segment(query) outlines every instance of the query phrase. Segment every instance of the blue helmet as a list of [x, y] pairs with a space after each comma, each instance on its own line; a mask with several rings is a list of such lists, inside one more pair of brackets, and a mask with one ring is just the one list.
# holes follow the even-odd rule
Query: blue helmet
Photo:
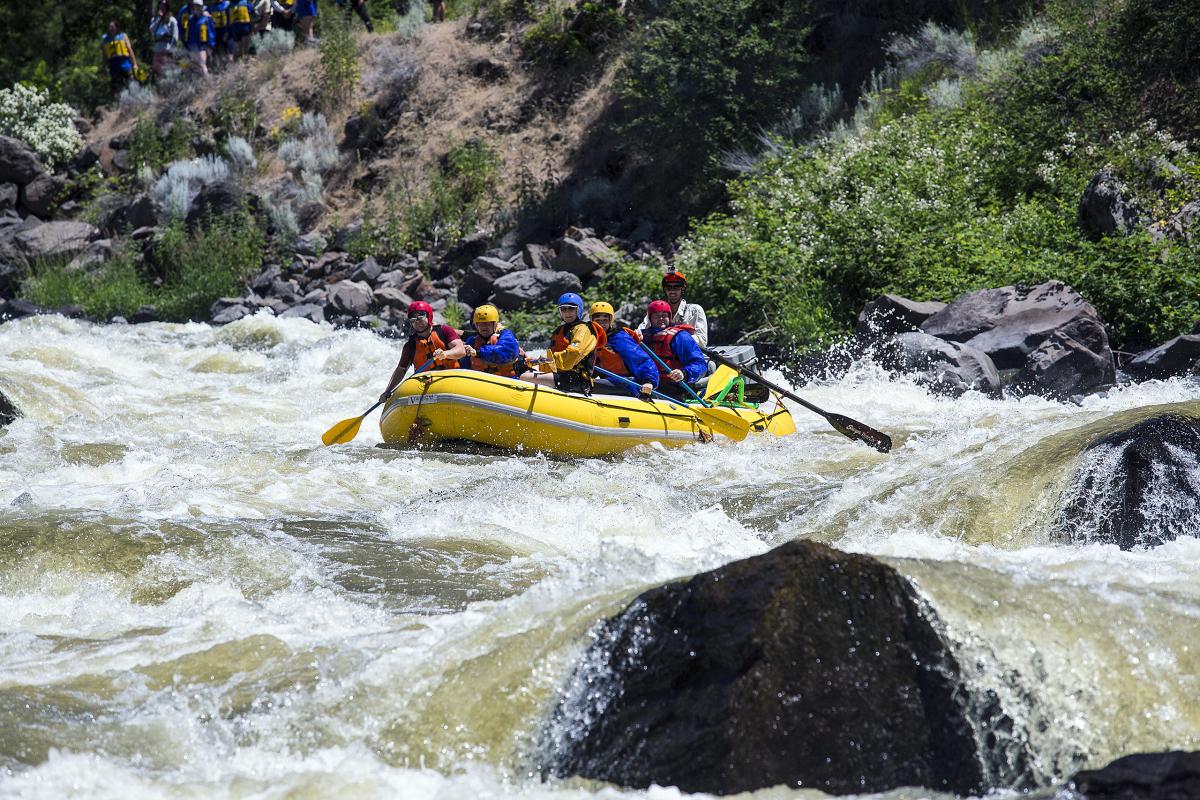
[[561, 295], [558, 299], [557, 306], [569, 305], [573, 305], [577, 307], [579, 320], [584, 317], [584, 304], [581, 296], [575, 293], [568, 292]]

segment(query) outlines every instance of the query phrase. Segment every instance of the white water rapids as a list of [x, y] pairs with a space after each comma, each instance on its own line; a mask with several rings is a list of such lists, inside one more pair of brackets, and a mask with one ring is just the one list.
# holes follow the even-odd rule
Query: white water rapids
[[[1200, 747], [1200, 539], [1186, 537], [1150, 551], [1058, 543], [1051, 532], [1062, 494], [1087, 442], [1165, 409], [1200, 414], [1196, 384], [1155, 381], [1070, 405], [1041, 400], [937, 399], [866, 364], [839, 382], [801, 387], [806, 399], [891, 433], [897, 447], [886, 457], [837, 434], [819, 417], [796, 410], [797, 435], [664, 450], [648, 447], [612, 460], [563, 460], [382, 450], [374, 414], [352, 444], [325, 449], [318, 438], [333, 422], [365, 411], [384, 387], [400, 345], [370, 335], [259, 315], [222, 328], [195, 325], [98, 326], [51, 316], [0, 324], [0, 387], [26, 414], [0, 433], [0, 795], [22, 797], [675, 798], [676, 789], [624, 790], [588, 781], [542, 781], [534, 741], [593, 624], [650, 587], [805, 537], [881, 557], [911, 579], [937, 612], [973, 685], [998, 694], [1006, 712], [1028, 731], [1039, 775], [1048, 782], [1130, 752]], [[755, 798], [822, 797], [776, 787]], [[903, 789], [886, 798], [928, 798], [929, 792]]]

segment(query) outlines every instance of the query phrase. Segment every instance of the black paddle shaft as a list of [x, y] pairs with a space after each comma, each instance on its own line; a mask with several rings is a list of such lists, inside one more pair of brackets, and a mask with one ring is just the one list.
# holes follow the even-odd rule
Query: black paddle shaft
[[772, 383], [759, 374], [741, 365], [734, 363], [718, 352], [705, 348], [701, 348], [704, 353], [718, 363], [728, 367], [750, 377], [770, 389], [800, 404], [806, 408], [824, 417], [829, 424], [845, 436], [862, 441], [882, 453], [890, 452], [892, 445], [891, 438], [880, 431], [846, 416], [826, 411], [807, 401], [790, 391]]

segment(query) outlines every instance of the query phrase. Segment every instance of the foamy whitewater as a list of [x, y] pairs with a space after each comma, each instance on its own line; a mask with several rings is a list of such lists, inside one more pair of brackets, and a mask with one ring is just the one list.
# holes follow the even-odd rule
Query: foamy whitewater
[[[938, 399], [867, 364], [841, 381], [797, 387], [808, 400], [891, 433], [896, 448], [886, 456], [841, 436], [817, 416], [796, 409], [797, 435], [666, 449], [645, 447], [615, 459], [570, 461], [381, 449], [375, 414], [351, 445], [323, 448], [319, 435], [338, 420], [362, 413], [382, 391], [399, 352], [399, 343], [301, 321], [258, 316], [219, 329], [201, 325], [96, 326], [53, 316], [0, 324], [0, 387], [26, 414], [0, 433], [0, 794], [7, 797], [476, 798], [678, 798], [675, 788], [628, 791], [589, 781], [542, 781], [534, 743], [594, 624], [649, 587], [755, 554], [798, 536], [881, 557], [911, 579], [938, 614], [973, 686], [998, 694], [1007, 712], [1030, 732], [1038, 772], [1048, 783], [1130, 752], [1200, 747], [1200, 539], [1186, 537], [1150, 551], [1060, 544], [1053, 527], [1084, 445], [1165, 409], [1200, 415], [1195, 383], [1150, 382], [1071, 405], [1042, 400]], [[755, 798], [824, 797], [779, 787], [754, 793]], [[920, 789], [882, 794], [891, 800], [934, 796]]]

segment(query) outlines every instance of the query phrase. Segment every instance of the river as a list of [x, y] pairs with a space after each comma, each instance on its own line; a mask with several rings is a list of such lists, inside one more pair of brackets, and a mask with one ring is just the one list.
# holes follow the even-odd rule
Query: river
[[[1054, 534], [1058, 508], [1083, 444], [1163, 408], [1200, 414], [1194, 383], [1151, 382], [1071, 405], [1041, 400], [939, 399], [866, 363], [840, 381], [802, 387], [807, 399], [891, 433], [897, 446], [888, 456], [841, 437], [819, 417], [796, 411], [797, 435], [666, 449], [647, 447], [615, 459], [569, 461], [381, 449], [375, 414], [352, 444], [325, 449], [318, 438], [333, 422], [365, 411], [385, 385], [400, 346], [369, 334], [258, 315], [218, 329], [203, 325], [98, 326], [53, 316], [0, 324], [0, 387], [26, 414], [0, 433], [0, 795], [17, 797], [676, 798], [676, 789], [626, 790], [580, 780], [542, 782], [536, 745], [539, 731], [594, 622], [617, 611], [643, 589], [805, 537], [880, 557], [909, 577], [937, 612], [973, 686], [994, 691], [1029, 736], [1037, 778], [1047, 783], [1130, 752], [1200, 747], [1200, 538], [1184, 537], [1156, 549], [1125, 552], [1103, 544], [1066, 545]], [[755, 798], [822, 797], [821, 793], [775, 788]], [[930, 797], [927, 791], [901, 790], [887, 799]]]

